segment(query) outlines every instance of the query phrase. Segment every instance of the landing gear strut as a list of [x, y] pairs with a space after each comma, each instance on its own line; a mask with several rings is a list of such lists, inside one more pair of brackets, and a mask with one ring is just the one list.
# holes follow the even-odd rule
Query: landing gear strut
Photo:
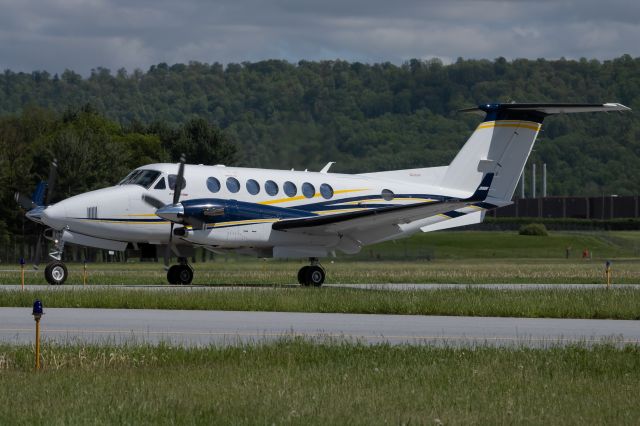
[[311, 265], [305, 266], [301, 268], [298, 272], [298, 282], [303, 286], [314, 286], [319, 287], [325, 282], [326, 272], [320, 265], [317, 258], [309, 258]]
[[191, 266], [187, 262], [187, 258], [179, 258], [179, 264], [170, 267], [167, 273], [167, 279], [170, 284], [176, 284], [187, 285], [192, 283], [194, 272]]
[[63, 285], [68, 276], [68, 271], [65, 265], [61, 260], [64, 249], [64, 242], [61, 237], [62, 237], [61, 233], [57, 232], [53, 239], [55, 243], [55, 249], [48, 255], [55, 260], [45, 267], [44, 273], [46, 281], [51, 285]]

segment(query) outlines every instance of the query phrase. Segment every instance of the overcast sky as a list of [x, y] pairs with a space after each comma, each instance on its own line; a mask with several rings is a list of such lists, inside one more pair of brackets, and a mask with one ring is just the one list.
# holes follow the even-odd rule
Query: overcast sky
[[458, 57], [469, 58], [581, 58], [611, 59], [626, 53], [640, 57], [640, 0], [523, 0], [501, 1], [442, 0], [61, 0], [0, 0], [0, 69], [19, 71], [45, 70], [58, 73], [68, 68], [85, 75], [100, 65], [114, 71], [120, 68], [147, 70], [150, 65], [165, 62], [170, 64], [191, 61], [228, 63], [276, 58], [295, 62], [302, 60], [340, 59], [372, 63], [388, 61], [398, 64], [411, 58], [440, 58], [447, 64]]

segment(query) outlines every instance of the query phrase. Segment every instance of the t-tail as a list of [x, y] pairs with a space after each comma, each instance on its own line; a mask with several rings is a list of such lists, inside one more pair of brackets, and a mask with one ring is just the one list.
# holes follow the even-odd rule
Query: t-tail
[[447, 168], [440, 183], [441, 187], [472, 193], [474, 201], [484, 196], [487, 202], [497, 206], [509, 204], [541, 127], [544, 118], [550, 115], [564, 113], [621, 111], [629, 111], [628, 107], [617, 103], [595, 104], [487, 104], [461, 111], [484, 114], [485, 117]]

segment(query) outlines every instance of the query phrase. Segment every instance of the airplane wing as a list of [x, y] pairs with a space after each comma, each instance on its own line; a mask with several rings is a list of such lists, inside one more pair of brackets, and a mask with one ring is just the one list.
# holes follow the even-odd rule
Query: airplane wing
[[[456, 211], [456, 210], [485, 200], [494, 177], [494, 173], [488, 173], [482, 180], [473, 194], [468, 198], [464, 199], [446, 198], [441, 201], [423, 202], [405, 205], [399, 205], [324, 216], [317, 216], [302, 218], [286, 219], [273, 223], [272, 229], [282, 231], [297, 231], [310, 234], [325, 234], [330, 233], [341, 234], [360, 233], [369, 229], [378, 229], [390, 226], [405, 224], [438, 215], [444, 215], [443, 220], [458, 217], [468, 213]], [[468, 210], [478, 210], [471, 206]]]
[[453, 211], [467, 205], [469, 201], [459, 200], [443, 202], [427, 202], [360, 211], [326, 216], [317, 216], [305, 218], [284, 220], [273, 223], [273, 229], [283, 231], [296, 231], [315, 234], [338, 233], [346, 233], [391, 225], [405, 224], [428, 217]]

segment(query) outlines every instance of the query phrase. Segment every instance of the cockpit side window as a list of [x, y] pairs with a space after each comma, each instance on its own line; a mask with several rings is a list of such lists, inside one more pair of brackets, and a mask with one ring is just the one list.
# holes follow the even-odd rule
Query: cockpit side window
[[147, 189], [152, 185], [160, 174], [160, 171], [150, 170], [135, 170], [125, 177], [119, 184], [120, 185], [134, 184], [142, 186]]
[[163, 190], [161, 189], [166, 189], [165, 177], [161, 177], [160, 179], [154, 187], [154, 189]]
[[[175, 190], [176, 184], [176, 183], [178, 176], [173, 174], [172, 174], [168, 176], [168, 183], [169, 187], [171, 190]], [[181, 185], [181, 189], [184, 189], [186, 185], [186, 181], [183, 177], [182, 180]]]

